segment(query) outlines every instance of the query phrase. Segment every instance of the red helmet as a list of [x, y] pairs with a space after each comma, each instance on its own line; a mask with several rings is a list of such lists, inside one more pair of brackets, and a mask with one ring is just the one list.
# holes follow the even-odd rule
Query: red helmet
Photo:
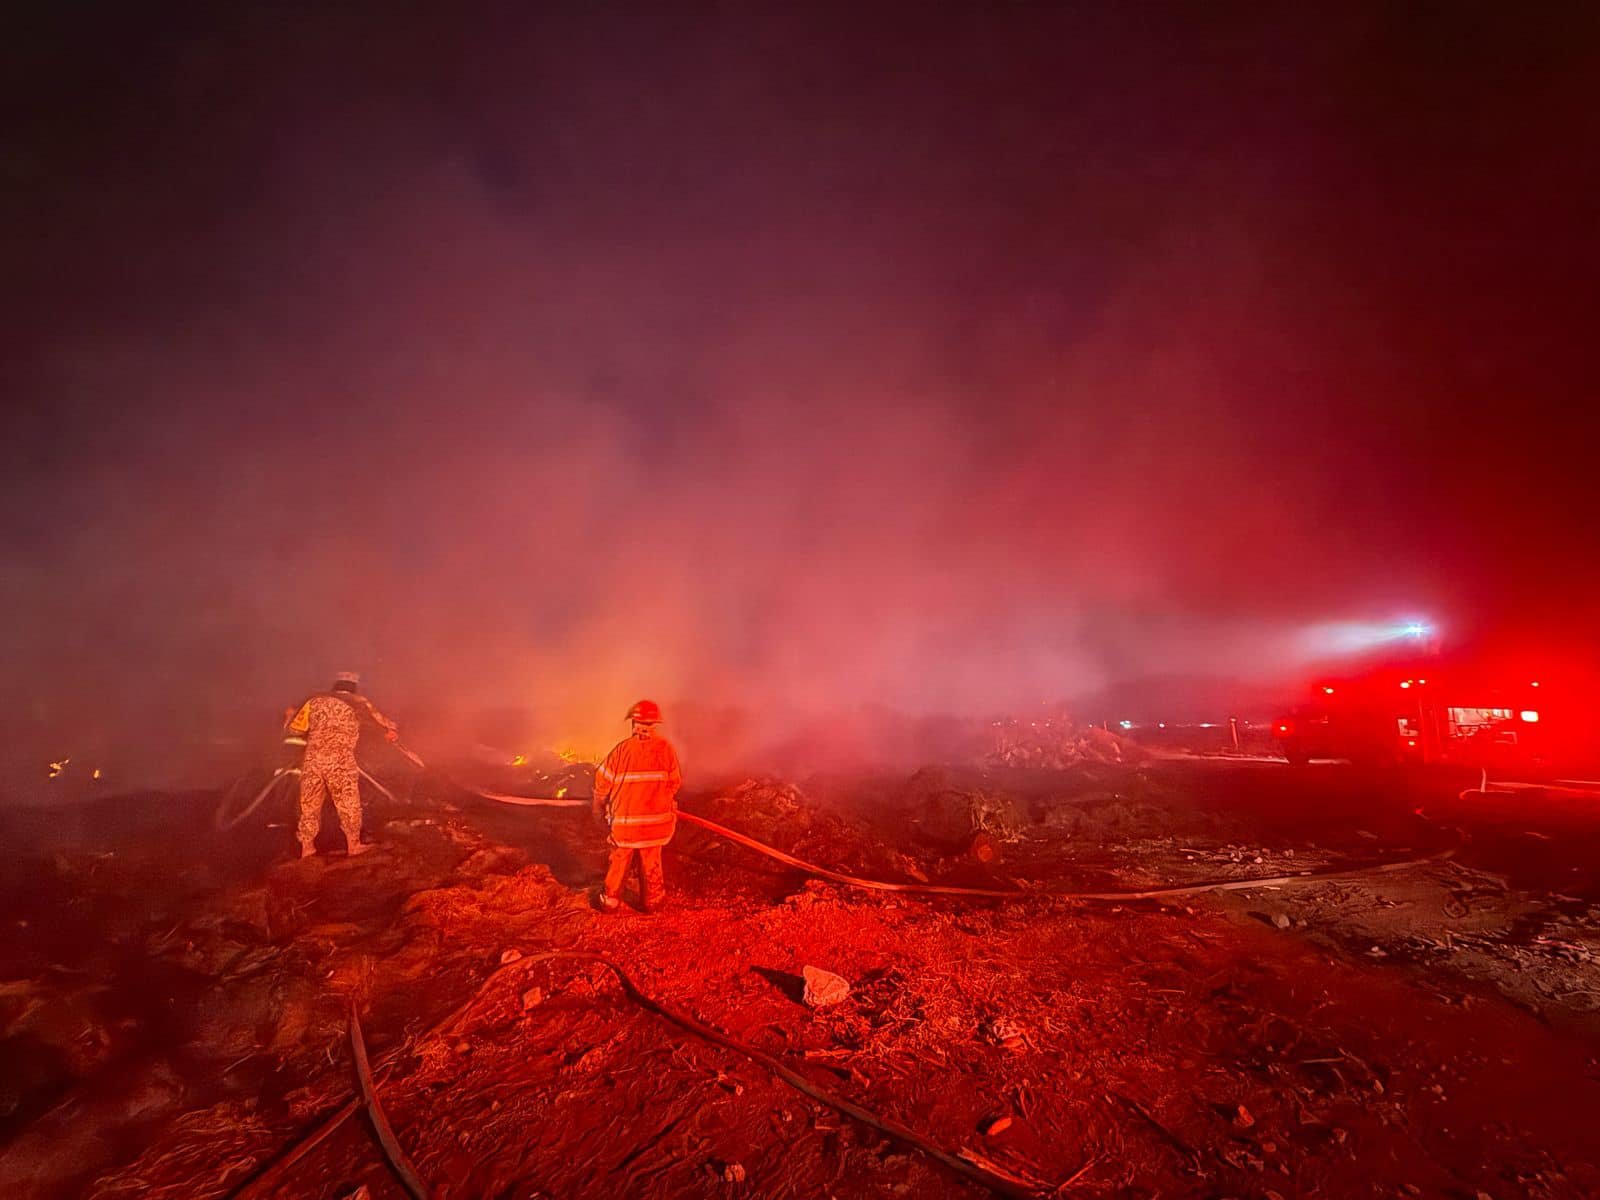
[[627, 715], [627, 719], [631, 721], [648, 724], [659, 723], [662, 719], [660, 706], [652, 700], [641, 700], [632, 707]]

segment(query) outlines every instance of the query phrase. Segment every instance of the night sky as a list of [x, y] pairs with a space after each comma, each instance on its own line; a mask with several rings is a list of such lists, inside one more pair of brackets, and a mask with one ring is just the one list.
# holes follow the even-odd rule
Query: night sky
[[4, 279], [0, 676], [8, 784], [64, 753], [115, 760], [126, 777], [182, 774], [214, 748], [270, 747], [281, 709], [344, 668], [363, 671], [377, 700], [436, 739], [607, 742], [633, 699], [755, 709], [778, 727], [871, 703], [911, 712], [988, 713], [1164, 675], [1293, 679], [1313, 625], [1426, 616], [1461, 637], [1592, 656], [1597, 566], [1593, 348], [1600, 276], [1600, 9], [1592, 5], [1035, 3], [960, 4], [33, 5], [0, 44], [0, 278]]

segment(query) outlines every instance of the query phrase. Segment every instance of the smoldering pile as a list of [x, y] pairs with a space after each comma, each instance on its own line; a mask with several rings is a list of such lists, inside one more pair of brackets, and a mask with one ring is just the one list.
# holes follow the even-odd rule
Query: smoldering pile
[[1148, 759], [1148, 752], [1133, 742], [1099, 726], [1078, 724], [1067, 718], [1052, 718], [1025, 722], [1014, 718], [996, 722], [994, 745], [989, 755], [989, 762], [1000, 766], [1060, 769], [1085, 764], [1133, 765]]

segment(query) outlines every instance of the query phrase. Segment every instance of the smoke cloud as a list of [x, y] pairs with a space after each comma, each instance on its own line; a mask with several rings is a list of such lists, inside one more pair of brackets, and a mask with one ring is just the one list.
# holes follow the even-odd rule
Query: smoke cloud
[[[1311, 659], [1300, 631], [1321, 623], [1444, 611], [1485, 624], [1526, 603], [1552, 521], [1512, 538], [1518, 485], [1573, 451], [1500, 413], [1502, 385], [1515, 375], [1531, 405], [1564, 403], [1571, 347], [1561, 305], [1594, 258], [1594, 235], [1573, 200], [1594, 170], [1490, 118], [1555, 110], [1586, 71], [1556, 40], [1471, 22], [1454, 49], [1435, 53], [1378, 17], [1136, 20], [1034, 4], [853, 20], [806, 6], [691, 17], [553, 6], [545, 14], [373, 22], [324, 12], [190, 19], [132, 32], [133, 50], [89, 106], [47, 73], [74, 62], [65, 33], [41, 22], [31, 118], [11, 140], [5, 243], [16, 346], [8, 390], [23, 402], [7, 465], [3, 698], [14, 720], [5, 773], [26, 780], [62, 753], [108, 759], [128, 778], [187, 777], [270, 744], [281, 708], [348, 668], [426, 744], [604, 748], [641, 694], [694, 713], [705, 760], [825, 721], [847, 729], [865, 712], [982, 715], [1095, 694], [1152, 675], [1288, 681]], [[1551, 308], [1536, 322], [1502, 285], [1540, 272]], [[1405, 92], [1419, 70], [1456, 102], [1448, 122]], [[1468, 187], [1512, 167], [1527, 181], [1515, 199]], [[1527, 235], [1529, 222], [1572, 232], [1564, 258]], [[1492, 466], [1506, 500], [1486, 500], [1478, 483]]]

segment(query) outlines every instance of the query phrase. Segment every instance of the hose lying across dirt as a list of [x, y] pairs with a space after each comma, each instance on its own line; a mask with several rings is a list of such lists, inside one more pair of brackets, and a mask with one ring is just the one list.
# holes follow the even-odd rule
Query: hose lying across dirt
[[526, 807], [588, 807], [591, 802], [581, 798], [551, 798], [527, 797], [509, 794], [489, 792], [462, 787], [467, 791], [482, 798], [501, 803]]
[[628, 998], [660, 1017], [700, 1037], [751, 1059], [802, 1093], [839, 1112], [926, 1153], [954, 1171], [1004, 1196], [1035, 1197], [1038, 1190], [1022, 1181], [1008, 1179], [963, 1158], [951, 1154], [903, 1125], [874, 1113], [813, 1084], [775, 1058], [643, 993], [623, 968], [603, 956], [589, 952], [562, 950], [533, 953], [510, 965], [519, 968], [543, 961], [566, 960], [589, 962], [603, 966], [615, 976]]
[[680, 810], [679, 818], [808, 873], [850, 886], [874, 890], [1008, 899], [1045, 898], [1092, 901], [1125, 901], [1310, 882], [1388, 871], [1451, 858], [1460, 850], [1465, 838], [1458, 830], [1457, 843], [1445, 849], [1425, 856], [1356, 867], [1307, 870], [1293, 874], [1163, 887], [1138, 891], [1108, 891], [1096, 892], [1040, 890], [1025, 891], [911, 883], [892, 883], [853, 876], [811, 864], [705, 818]]
[[[920, 883], [894, 883], [850, 875], [813, 864], [703, 817], [680, 809], [678, 818], [804, 872], [852, 887], [880, 891], [1002, 899], [1048, 898], [1069, 900], [1118, 902], [1320, 881], [1395, 870], [1454, 857], [1464, 842], [1464, 835], [1457, 829], [1457, 843], [1432, 854], [1384, 863], [1321, 870], [1309, 869], [1291, 874], [1244, 879], [1223, 880], [1134, 891], [1073, 891], [997, 889]], [[587, 806], [589, 802], [581, 799], [532, 798], [480, 791], [474, 793], [488, 800], [517, 805], [567, 807]]]
[[[1456, 828], [1457, 843], [1433, 854], [1385, 863], [1354, 867], [1308, 870], [1283, 875], [1246, 879], [1233, 879], [1132, 891], [1074, 891], [995, 889], [921, 883], [895, 883], [854, 876], [812, 864], [702, 817], [679, 809], [679, 818], [806, 873], [849, 886], [870, 890], [995, 899], [1046, 897], [1065, 900], [1114, 902], [1173, 897], [1268, 886], [1275, 887], [1390, 871], [1453, 857], [1465, 842], [1465, 834]], [[490, 801], [524, 807], [587, 808], [590, 802], [581, 798], [555, 797], [529, 797], [481, 790], [457, 784], [464, 791]], [[217, 813], [217, 827], [226, 831], [246, 819], [287, 774], [300, 774], [296, 768], [281, 768], [245, 810], [225, 821], [226, 798]], [[395, 747], [419, 769], [427, 769], [425, 761], [396, 740]], [[393, 800], [393, 795], [362, 769], [361, 775]]]
[[[509, 971], [520, 971], [536, 963], [560, 960], [589, 962], [603, 966], [615, 976], [628, 998], [656, 1015], [708, 1041], [745, 1056], [807, 1096], [929, 1155], [960, 1175], [1007, 1197], [1036, 1197], [1044, 1185], [1000, 1174], [995, 1166], [974, 1153], [967, 1157], [951, 1154], [910, 1129], [816, 1086], [775, 1058], [643, 993], [620, 965], [592, 952], [562, 950], [533, 953], [500, 968], [486, 979], [473, 998], [423, 1036], [428, 1037], [451, 1029], [489, 985]], [[1457, 829], [1457, 843], [1432, 854], [1379, 864], [1131, 891], [1076, 892], [1043, 890], [1025, 891], [883, 881], [854, 876], [809, 863], [708, 819], [680, 810], [677, 816], [716, 835], [812, 875], [868, 890], [1000, 899], [1046, 898], [1091, 901], [1126, 901], [1314, 882], [1391, 871], [1454, 857], [1466, 837]], [[379, 1102], [356, 1012], [351, 1008], [350, 1038], [363, 1097], [349, 1101], [301, 1141], [230, 1194], [233, 1200], [262, 1195], [286, 1180], [289, 1170], [365, 1104], [386, 1159], [404, 1186], [418, 1200], [430, 1195], [404, 1154]], [[537, 798], [464, 789], [488, 800], [520, 806], [580, 808], [590, 803], [580, 798]], [[247, 817], [283, 779], [298, 770], [280, 770], [245, 811], [224, 826], [229, 829]]]
[[362, 1094], [374, 1129], [390, 1166], [402, 1183], [416, 1200], [430, 1200], [430, 1193], [401, 1148], [378, 1098], [375, 1083], [372, 1077], [361, 1027], [355, 1004], [351, 1001], [349, 1033], [354, 1061]]
[[[998, 889], [919, 883], [897, 883], [854, 876], [812, 864], [710, 820], [680, 809], [678, 818], [804, 872], [851, 887], [881, 891], [997, 899], [1050, 898], [1068, 900], [1116, 902], [1160, 898], [1328, 880], [1388, 871], [1448, 859], [1458, 853], [1466, 837], [1458, 830], [1456, 844], [1432, 854], [1384, 863], [1318, 870], [1310, 869], [1290, 874], [1244, 879], [1232, 879], [1133, 891], [1074, 891]], [[580, 798], [530, 797], [456, 786], [488, 801], [524, 807], [588, 808], [590, 801]], [[227, 831], [245, 820], [285, 778], [300, 774], [298, 767], [280, 769], [249, 805], [236, 816], [225, 817], [226, 802], [217, 812], [217, 828]], [[361, 776], [393, 800], [393, 794], [363, 769]]]
[[[803, 1094], [932, 1157], [960, 1175], [1006, 1197], [1031, 1198], [1040, 1196], [1043, 1186], [1032, 1181], [1007, 1176], [960, 1155], [950, 1153], [914, 1131], [811, 1083], [775, 1058], [645, 994], [623, 968], [601, 955], [583, 951], [558, 950], [533, 953], [499, 968], [482, 983], [474, 997], [423, 1035], [423, 1040], [436, 1035], [449, 1035], [479, 996], [503, 976], [541, 962], [561, 960], [593, 963], [604, 967], [616, 977], [625, 995], [639, 1006], [701, 1038], [751, 1059]], [[399, 1145], [376, 1096], [376, 1087], [367, 1063], [359, 1022], [352, 1006], [350, 1036], [363, 1095], [338, 1108], [309, 1135], [229, 1194], [229, 1200], [244, 1200], [265, 1195], [286, 1181], [289, 1170], [365, 1105], [390, 1166], [413, 1197], [427, 1200], [429, 1193]], [[389, 1057], [398, 1057], [404, 1048], [396, 1048]]]
[[[376, 1082], [366, 1059], [364, 1039], [360, 1039], [358, 1022], [352, 1009], [351, 1018], [351, 1041], [353, 1054], [359, 1039], [361, 1051], [356, 1063], [363, 1094], [353, 1098], [334, 1111], [312, 1130], [278, 1156], [251, 1173], [227, 1193], [225, 1200], [250, 1200], [268, 1195], [285, 1183], [293, 1168], [334, 1133], [363, 1107], [365, 1097], [370, 1096], [372, 1105], [376, 1106]], [[413, 1046], [436, 1036], [447, 1036], [480, 994], [505, 968], [487, 978], [474, 996], [422, 1034], [415, 1043], [404, 1043], [391, 1049], [384, 1058], [383, 1066], [390, 1066]]]

